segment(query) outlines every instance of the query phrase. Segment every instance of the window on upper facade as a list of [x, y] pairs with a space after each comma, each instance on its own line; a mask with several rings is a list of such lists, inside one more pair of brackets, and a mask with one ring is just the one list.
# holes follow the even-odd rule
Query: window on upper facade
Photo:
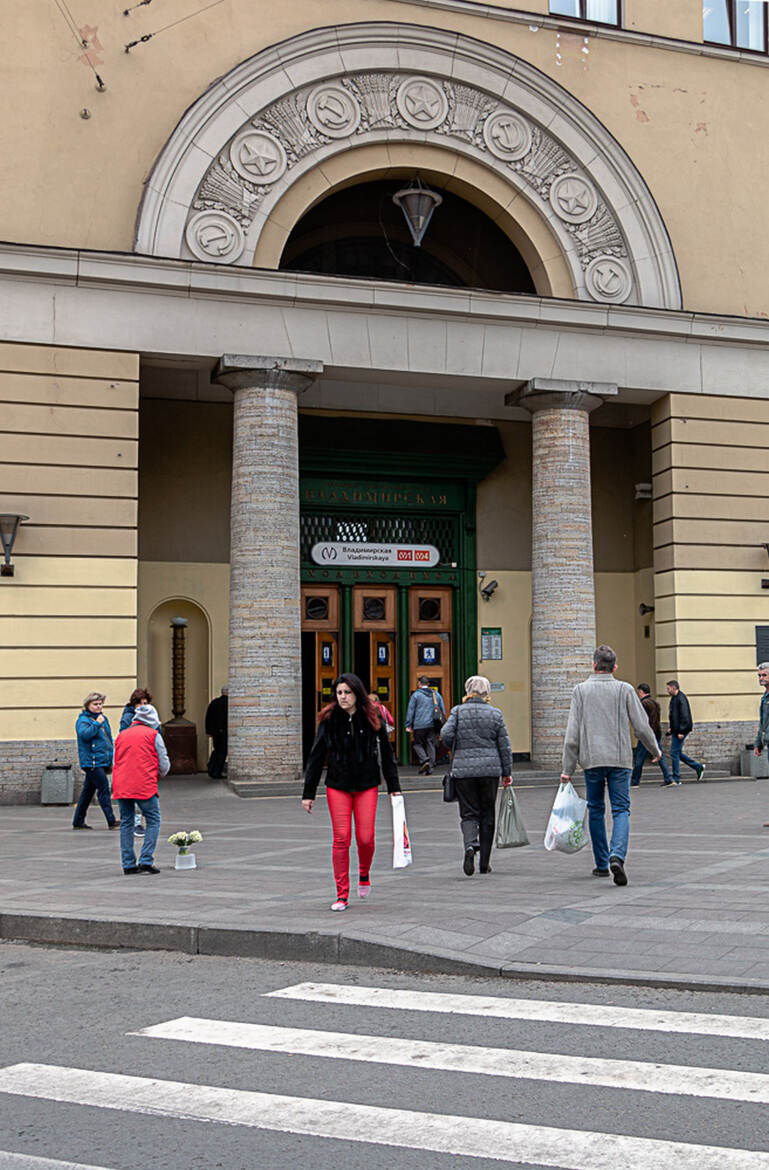
[[619, 24], [619, 0], [549, 0], [549, 12], [554, 15], [561, 15], [592, 22], [614, 25]]
[[767, 53], [767, 29], [766, 0], [703, 0], [703, 38], [706, 42]]

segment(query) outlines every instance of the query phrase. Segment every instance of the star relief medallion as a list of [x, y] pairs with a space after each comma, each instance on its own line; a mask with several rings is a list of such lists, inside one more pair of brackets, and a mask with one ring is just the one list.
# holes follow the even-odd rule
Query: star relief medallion
[[278, 140], [266, 132], [254, 129], [249, 127], [239, 133], [232, 142], [230, 148], [230, 159], [234, 168], [243, 178], [260, 185], [271, 184], [280, 179], [287, 169], [287, 158], [283, 147]]
[[405, 121], [413, 127], [424, 130], [434, 129], [444, 121], [448, 112], [448, 101], [443, 89], [429, 78], [412, 77], [406, 79], [399, 87], [396, 98], [398, 110]]
[[560, 218], [571, 223], [584, 223], [592, 217], [597, 207], [598, 197], [595, 189], [586, 179], [574, 173], [560, 176], [553, 181], [550, 190], [550, 202], [553, 209]]

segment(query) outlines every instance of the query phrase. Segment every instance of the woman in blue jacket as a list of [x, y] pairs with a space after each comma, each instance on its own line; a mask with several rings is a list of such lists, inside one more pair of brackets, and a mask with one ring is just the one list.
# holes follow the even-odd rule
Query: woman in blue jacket
[[91, 829], [84, 819], [95, 792], [110, 829], [118, 829], [120, 822], [114, 816], [106, 770], [112, 766], [113, 752], [113, 743], [109, 722], [102, 712], [106, 696], [93, 691], [85, 698], [82, 711], [77, 718], [76, 727], [79, 761], [85, 775], [82, 789], [73, 820], [73, 829]]

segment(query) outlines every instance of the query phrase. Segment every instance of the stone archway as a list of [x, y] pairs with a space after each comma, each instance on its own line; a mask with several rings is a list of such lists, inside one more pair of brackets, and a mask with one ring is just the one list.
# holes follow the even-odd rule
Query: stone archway
[[205, 732], [205, 711], [211, 695], [210, 680], [210, 619], [202, 605], [187, 598], [177, 597], [165, 599], [156, 605], [149, 617], [145, 634], [146, 640], [147, 681], [162, 722], [172, 718], [172, 703], [171, 618], [178, 616], [186, 618], [188, 623], [185, 633], [185, 717], [196, 726], [197, 734], [197, 761], [199, 770], [204, 772], [208, 755], [208, 742]]
[[[135, 252], [229, 264], [258, 263], [275, 252], [274, 240], [292, 228], [285, 209], [308, 202], [297, 193], [346, 181], [357, 149], [374, 151], [374, 170], [388, 165], [392, 149], [408, 148], [414, 168], [422, 165], [421, 153], [435, 148], [452, 156], [452, 171], [482, 195], [481, 174], [490, 175], [498, 215], [509, 214], [538, 255], [543, 269], [542, 291], [600, 302], [681, 308], [681, 293], [674, 256], [661, 215], [641, 175], [608, 130], [567, 91], [529, 64], [493, 46], [443, 30], [390, 23], [368, 23], [313, 30], [258, 53], [218, 81], [187, 111], [162, 151], [149, 178], [138, 217]], [[567, 271], [570, 288], [547, 274], [548, 259], [535, 240], [536, 234], [556, 240], [559, 266]], [[529, 216], [531, 233], [519, 227]], [[518, 200], [524, 214], [517, 216], [513, 201]]]

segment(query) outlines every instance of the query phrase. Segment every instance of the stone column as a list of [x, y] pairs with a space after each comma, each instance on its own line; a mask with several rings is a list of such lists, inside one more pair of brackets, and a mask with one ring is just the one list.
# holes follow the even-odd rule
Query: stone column
[[590, 463], [589, 415], [605, 398], [617, 394], [617, 385], [535, 378], [507, 399], [532, 413], [532, 759], [537, 765], [560, 770], [564, 735], [573, 686], [590, 673], [596, 637]]
[[301, 646], [297, 398], [323, 370], [322, 362], [246, 355], [224, 355], [219, 362], [213, 379], [234, 392], [230, 610], [228, 783], [238, 793], [247, 794], [252, 785], [299, 779], [301, 768]]

